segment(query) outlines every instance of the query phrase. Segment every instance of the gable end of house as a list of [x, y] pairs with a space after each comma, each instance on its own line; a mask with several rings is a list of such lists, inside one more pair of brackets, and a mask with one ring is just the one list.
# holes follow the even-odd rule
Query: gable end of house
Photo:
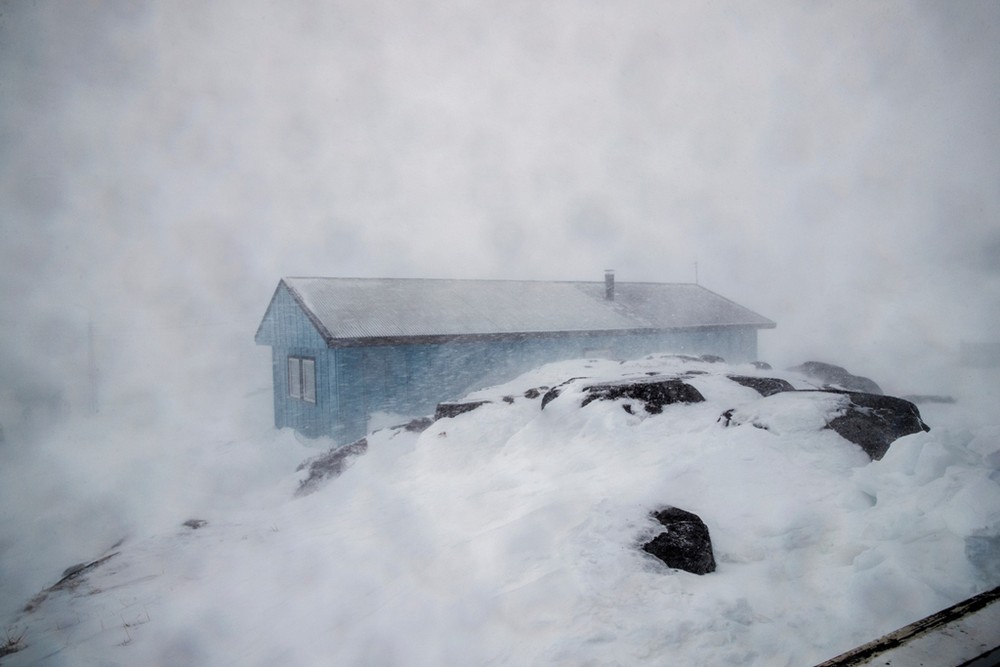
[[275, 290], [255, 335], [256, 344], [270, 346], [274, 348], [317, 348], [328, 347], [332, 341], [332, 337], [315, 315], [304, 303], [300, 295], [282, 279]]

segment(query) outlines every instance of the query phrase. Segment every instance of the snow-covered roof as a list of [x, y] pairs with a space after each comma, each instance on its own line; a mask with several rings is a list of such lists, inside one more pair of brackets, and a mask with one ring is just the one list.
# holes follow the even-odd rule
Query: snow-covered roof
[[697, 284], [681, 284], [616, 282], [613, 301], [605, 298], [605, 282], [599, 282], [291, 277], [281, 281], [330, 345], [342, 340], [416, 338], [623, 331], [638, 332], [720, 327], [773, 328], [776, 323]]

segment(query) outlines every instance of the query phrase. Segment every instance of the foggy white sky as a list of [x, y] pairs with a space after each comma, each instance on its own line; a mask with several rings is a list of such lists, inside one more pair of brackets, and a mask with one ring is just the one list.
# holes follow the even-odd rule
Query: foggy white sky
[[960, 340], [995, 339], [1000, 288], [1000, 4], [994, 2], [703, 3], [643, 0], [271, 2], [1, 2], [0, 16], [0, 253], [3, 360], [8, 383], [22, 382], [29, 353], [48, 360], [50, 375], [82, 374], [86, 321], [95, 320], [103, 377], [128, 370], [141, 379], [212, 363], [213, 354], [256, 363], [266, 380], [268, 357], [252, 349], [252, 334], [279, 277], [286, 275], [601, 279], [603, 268], [616, 267], [620, 280], [691, 281], [697, 259], [701, 283], [777, 321], [779, 328], [762, 336], [762, 356], [797, 361], [815, 355], [839, 362], [952, 352]]

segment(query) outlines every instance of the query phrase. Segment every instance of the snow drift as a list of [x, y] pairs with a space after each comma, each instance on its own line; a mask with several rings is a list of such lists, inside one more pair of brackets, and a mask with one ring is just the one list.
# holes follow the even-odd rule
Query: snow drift
[[[808, 665], [832, 656], [997, 584], [997, 556], [981, 546], [1000, 535], [1000, 491], [995, 427], [968, 423], [960, 405], [936, 404], [924, 417], [934, 430], [919, 430], [894, 440], [879, 461], [829, 427], [851, 400], [847, 392], [772, 393], [729, 379], [771, 377], [796, 389], [817, 389], [806, 375], [662, 356], [621, 363], [595, 359], [552, 364], [455, 402], [477, 407], [410, 428], [384, 428], [328, 463], [330, 475], [276, 471], [272, 484], [248, 490], [245, 507], [177, 517], [176, 531], [133, 537], [92, 561], [115, 554], [6, 623], [23, 637], [24, 649], [3, 658], [3, 664], [420, 665], [461, 664], [721, 664]], [[710, 529], [717, 569], [702, 576], [670, 569], [640, 548], [661, 529], [650, 512], [668, 505], [696, 512]], [[648, 396], [608, 390], [632, 379], [683, 377], [685, 399], [649, 406]], [[261, 438], [258, 447], [283, 446], [280, 438]], [[309, 478], [309, 493], [296, 493]]]

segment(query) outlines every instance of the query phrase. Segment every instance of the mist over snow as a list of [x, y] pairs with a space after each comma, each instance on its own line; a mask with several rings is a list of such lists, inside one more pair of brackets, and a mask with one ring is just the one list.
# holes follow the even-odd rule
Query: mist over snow
[[694, 281], [736, 301], [779, 323], [760, 337], [761, 357], [780, 368], [809, 359], [827, 360], [876, 379], [888, 393], [938, 393], [958, 396], [969, 430], [959, 444], [995, 433], [990, 408], [999, 394], [995, 374], [957, 364], [961, 342], [998, 341], [1000, 301], [1000, 5], [994, 2], [758, 3], [441, 0], [340, 2], [0, 2], [0, 605], [5, 619], [70, 565], [103, 553], [120, 538], [162, 535], [190, 516], [233, 511], [321, 446], [271, 431], [270, 351], [253, 345], [253, 334], [280, 276], [299, 275], [600, 280], [606, 267], [626, 281]]
[[[508, 383], [472, 393], [465, 400], [486, 403], [457, 417], [439, 419], [421, 432], [399, 426], [369, 435], [366, 454], [346, 458], [338, 476], [319, 481], [293, 499], [307, 473], [295, 471], [287, 458], [304, 452], [288, 432], [261, 432], [243, 439], [258, 451], [256, 478], [250, 477], [246, 448], [203, 442], [202, 456], [220, 478], [238, 477], [243, 488], [225, 489], [232, 502], [200, 507], [191, 528], [175, 523], [95, 550], [92, 569], [31, 599], [11, 627], [27, 636], [23, 650], [3, 659], [8, 664], [389, 665], [498, 664], [811, 665], [993, 586], [1000, 575], [997, 425], [967, 420], [968, 407], [933, 403], [923, 416], [935, 427], [898, 438], [881, 460], [871, 461], [862, 449], [824, 426], [848, 401], [848, 395], [810, 391], [763, 396], [726, 375], [761, 373], [753, 368], [651, 355], [635, 361], [586, 360], [551, 363]], [[697, 512], [709, 527], [717, 568], [704, 576], [669, 569], [639, 548], [660, 530], [648, 514], [666, 504]], [[692, 397], [653, 407], [638, 395], [589, 401], [591, 383], [654, 380], [679, 376]], [[767, 371], [801, 389], [814, 387], [804, 375]], [[728, 425], [719, 417], [726, 406], [736, 409]]]

